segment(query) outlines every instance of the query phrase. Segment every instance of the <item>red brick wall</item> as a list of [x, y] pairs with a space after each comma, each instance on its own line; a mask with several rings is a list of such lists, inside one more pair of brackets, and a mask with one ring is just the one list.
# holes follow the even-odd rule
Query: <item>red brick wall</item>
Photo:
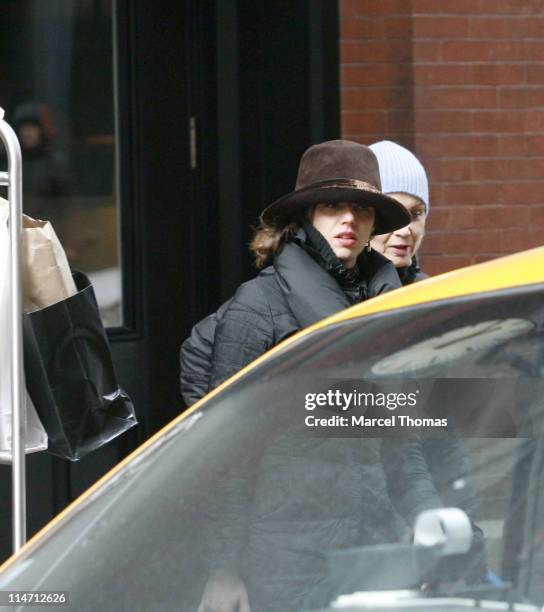
[[431, 211], [422, 250], [423, 268], [432, 274], [544, 244], [544, 0], [340, 0], [341, 24], [342, 136], [367, 144], [385, 138], [396, 141], [412, 149], [426, 166], [430, 182]]

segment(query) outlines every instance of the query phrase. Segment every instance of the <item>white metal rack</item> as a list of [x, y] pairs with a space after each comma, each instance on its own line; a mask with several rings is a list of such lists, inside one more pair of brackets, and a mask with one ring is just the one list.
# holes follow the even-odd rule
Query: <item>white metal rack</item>
[[15, 132], [4, 119], [4, 111], [0, 107], [0, 137], [7, 153], [8, 167], [7, 172], [0, 172], [0, 185], [8, 187], [10, 239], [10, 286], [11, 290], [10, 311], [10, 353], [12, 368], [11, 388], [12, 406], [12, 509], [13, 553], [17, 552], [26, 540], [26, 501], [25, 436], [26, 412], [22, 328], [22, 258], [21, 253], [22, 231], [22, 160], [20, 146]]

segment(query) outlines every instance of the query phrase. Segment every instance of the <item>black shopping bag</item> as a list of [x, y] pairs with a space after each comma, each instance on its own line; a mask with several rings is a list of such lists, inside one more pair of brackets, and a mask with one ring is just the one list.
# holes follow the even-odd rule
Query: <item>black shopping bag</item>
[[24, 335], [25, 369], [27, 388], [49, 438], [49, 453], [75, 461], [103, 445], [137, 424], [132, 401], [117, 382], [106, 335], [100, 317], [98, 307], [92, 286], [86, 276], [76, 271], [74, 278], [78, 291], [75, 295], [57, 303], [24, 316]]

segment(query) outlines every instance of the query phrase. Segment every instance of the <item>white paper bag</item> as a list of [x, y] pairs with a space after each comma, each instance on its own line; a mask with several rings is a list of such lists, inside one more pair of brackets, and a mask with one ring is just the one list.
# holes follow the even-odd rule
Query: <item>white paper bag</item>
[[[9, 264], [10, 260], [9, 251], [9, 231], [8, 227], [9, 207], [6, 199], [0, 198], [0, 463], [11, 463], [12, 451], [12, 438], [11, 417], [12, 413], [11, 380], [12, 366], [10, 352], [10, 291]], [[28, 453], [47, 449], [47, 435], [38, 417], [35, 409], [26, 391], [26, 429], [25, 452]]]

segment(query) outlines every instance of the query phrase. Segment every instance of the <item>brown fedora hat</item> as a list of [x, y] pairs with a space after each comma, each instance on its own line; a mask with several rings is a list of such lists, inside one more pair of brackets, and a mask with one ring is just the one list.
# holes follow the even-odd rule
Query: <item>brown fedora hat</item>
[[345, 140], [333, 140], [314, 145], [305, 151], [300, 162], [295, 190], [277, 200], [266, 208], [261, 215], [262, 222], [280, 227], [284, 226], [293, 220], [293, 216], [310, 206], [322, 203], [350, 202], [367, 205], [375, 209], [375, 225], [374, 234], [384, 234], [408, 225], [412, 219], [405, 207], [396, 200], [382, 193], [377, 158], [369, 148], [361, 144]]

